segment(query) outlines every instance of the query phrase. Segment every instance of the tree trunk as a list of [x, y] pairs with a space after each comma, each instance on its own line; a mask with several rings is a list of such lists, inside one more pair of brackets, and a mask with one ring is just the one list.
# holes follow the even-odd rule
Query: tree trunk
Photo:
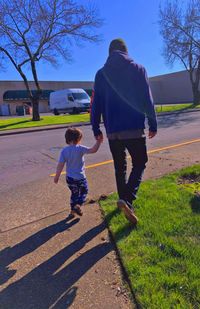
[[39, 108], [39, 98], [33, 98], [32, 101], [32, 121], [40, 121]]
[[193, 105], [196, 106], [200, 104], [200, 90], [198, 89], [198, 85], [194, 84], [192, 85], [193, 95]]

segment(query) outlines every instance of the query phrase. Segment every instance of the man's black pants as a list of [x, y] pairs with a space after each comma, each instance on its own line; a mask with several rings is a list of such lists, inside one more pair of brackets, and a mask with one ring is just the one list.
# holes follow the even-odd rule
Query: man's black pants
[[[146, 146], [146, 138], [134, 138], [136, 139], [113, 140], [109, 140], [109, 144], [110, 148], [113, 158], [114, 162], [115, 172], [117, 187], [119, 198], [125, 200], [130, 208], [134, 199], [135, 200], [138, 189], [142, 179], [142, 176], [148, 160]], [[127, 178], [127, 167], [126, 148], [131, 156], [132, 162], [132, 169], [128, 179]]]

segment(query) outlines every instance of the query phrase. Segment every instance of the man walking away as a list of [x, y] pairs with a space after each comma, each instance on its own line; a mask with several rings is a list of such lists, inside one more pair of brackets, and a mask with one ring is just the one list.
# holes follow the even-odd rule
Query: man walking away
[[[146, 146], [146, 138], [144, 133], [145, 123], [145, 116], [147, 117], [149, 129], [149, 138], [153, 138], [157, 132], [157, 123], [153, 101], [145, 68], [136, 63], [129, 57], [127, 48], [125, 42], [121, 39], [115, 39], [110, 43], [109, 50], [109, 56], [103, 68], [98, 71], [95, 78], [94, 93], [93, 102], [91, 108], [91, 122], [95, 138], [98, 140], [102, 135], [100, 128], [101, 115], [103, 119], [114, 163], [116, 180], [119, 199], [117, 203], [118, 207], [122, 210], [129, 221], [136, 225], [138, 220], [134, 212], [132, 204], [136, 197], [145, 167], [148, 160]], [[132, 170], [127, 180], [127, 167], [126, 150], [128, 150], [132, 160]]]

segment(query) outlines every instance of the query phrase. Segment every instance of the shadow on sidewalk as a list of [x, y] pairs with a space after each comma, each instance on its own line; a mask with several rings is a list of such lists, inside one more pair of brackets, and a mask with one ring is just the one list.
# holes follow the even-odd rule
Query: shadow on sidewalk
[[74, 224], [78, 223], [80, 219], [76, 219], [70, 222], [71, 223], [66, 223], [66, 219], [65, 219], [47, 227], [41, 230], [27, 238], [21, 242], [12, 247], [8, 247], [1, 251], [0, 254], [0, 284], [3, 284], [8, 280], [14, 275], [16, 271], [14, 270], [10, 270], [6, 267], [9, 265], [20, 258], [32, 252], [38, 248], [52, 238], [57, 234], [62, 232], [68, 229], [74, 225]]
[[107, 242], [97, 245], [80, 255], [68, 264], [66, 265], [67, 260], [75, 254], [91, 240], [104, 230], [107, 227], [103, 221], [102, 223], [88, 231], [79, 238], [60, 251], [48, 260], [44, 262], [29, 273], [19, 280], [11, 284], [0, 293], [0, 308], [13, 309], [37, 309], [54, 308], [61, 309], [68, 308], [76, 296], [77, 288], [74, 284], [93, 266], [102, 258], [112, 250], [112, 244]]
[[184, 124], [191, 123], [191, 121], [192, 121], [196, 121], [199, 120], [199, 114], [193, 113], [192, 114], [192, 120], [191, 119], [191, 117], [188, 117], [188, 115], [186, 112], [185, 114], [180, 111], [170, 115], [171, 116], [163, 117], [159, 117], [158, 120], [158, 127], [161, 128], [168, 128], [172, 126], [179, 128], [183, 127], [183, 121], [184, 123]]

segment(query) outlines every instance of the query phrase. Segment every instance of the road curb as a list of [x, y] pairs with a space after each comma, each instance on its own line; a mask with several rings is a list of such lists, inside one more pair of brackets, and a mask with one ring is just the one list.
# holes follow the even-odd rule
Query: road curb
[[36, 132], [47, 131], [59, 129], [64, 129], [70, 127], [76, 127], [87, 126], [91, 124], [88, 122], [84, 122], [86, 123], [72, 123], [63, 125], [59, 125], [53, 126], [50, 125], [46, 127], [38, 127], [34, 128], [18, 129], [14, 131], [2, 131], [2, 134], [0, 131], [0, 137], [3, 136], [10, 135], [14, 135], [26, 133], [32, 133]]
[[[0, 137], [2, 136], [6, 136], [18, 134], [31, 133], [44, 131], [60, 129], [64, 129], [72, 126], [75, 127], [87, 126], [90, 125], [90, 122], [79, 122], [81, 123], [76, 123], [64, 124], [52, 126], [51, 125], [43, 127], [29, 128], [20, 129], [12, 130], [0, 131]], [[197, 109], [193, 110], [185, 110], [181, 111], [165, 112], [158, 113], [157, 116], [158, 117], [172, 115], [187, 113], [196, 112], [200, 111], [200, 109]]]

